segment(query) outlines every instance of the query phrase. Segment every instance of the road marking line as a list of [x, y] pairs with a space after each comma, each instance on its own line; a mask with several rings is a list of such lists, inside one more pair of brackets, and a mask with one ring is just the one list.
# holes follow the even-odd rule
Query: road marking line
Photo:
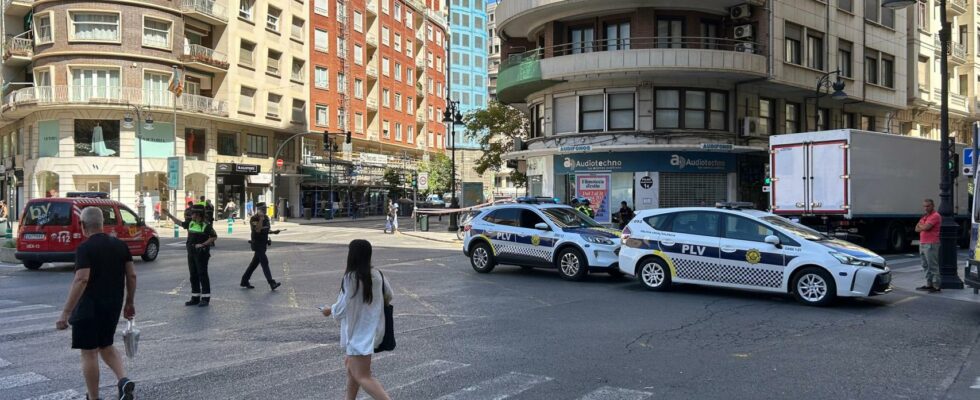
[[18, 268], [22, 268], [21, 264], [14, 264], [0, 263], [0, 268], [7, 268], [11, 269]]
[[6, 324], [15, 322], [19, 322], [37, 319], [48, 318], [53, 319], [60, 316], [62, 314], [59, 312], [55, 312], [51, 313], [41, 314], [23, 315], [17, 316], [12, 317], [0, 318], [0, 324]]
[[48, 330], [55, 331], [54, 323], [43, 323], [39, 324], [29, 325], [11, 328], [0, 330], [0, 336], [17, 334], [28, 333], [32, 333], [44, 331]]
[[604, 386], [591, 392], [580, 398], [580, 400], [643, 400], [653, 395], [652, 393], [622, 388], [617, 388], [606, 386]]
[[[422, 364], [388, 374], [383, 375], [383, 379], [387, 391], [392, 391], [411, 386], [424, 380], [431, 379], [461, 368], [467, 367], [470, 365], [461, 363], [440, 360], [434, 360]], [[368, 399], [370, 396], [364, 395], [357, 398], [360, 399]]]
[[0, 377], [0, 390], [4, 390], [32, 384], [50, 380], [47, 377], [33, 372], [29, 372], [20, 374]]
[[0, 368], [3, 368], [11, 365], [11, 363], [1, 358], [0, 359]]
[[46, 308], [51, 308], [51, 305], [37, 304], [32, 305], [27, 305], [15, 307], [0, 309], [0, 314], [5, 313], [10, 313], [24, 311], [34, 310]]
[[904, 303], [921, 298], [921, 296], [910, 296], [894, 302], [887, 305], [889, 307], [893, 307], [898, 305]]
[[21, 301], [9, 300], [0, 300], [0, 306], [3, 306], [20, 304], [22, 303]]
[[502, 400], [519, 394], [527, 390], [536, 385], [553, 380], [553, 378], [512, 372], [505, 375], [496, 377], [447, 395], [438, 398], [438, 400], [485, 399]]
[[74, 390], [66, 390], [63, 391], [47, 394], [25, 400], [72, 400], [85, 397]]
[[971, 386], [970, 389], [980, 389], [980, 377], [977, 377], [975, 382], [974, 385]]

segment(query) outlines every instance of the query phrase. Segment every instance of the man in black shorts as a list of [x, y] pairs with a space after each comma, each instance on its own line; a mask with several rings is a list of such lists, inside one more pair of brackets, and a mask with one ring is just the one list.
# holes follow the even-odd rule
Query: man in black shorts
[[[84, 236], [88, 239], [77, 248], [75, 274], [62, 315], [56, 323], [57, 329], [63, 330], [72, 325], [72, 349], [81, 349], [81, 363], [87, 391], [87, 399], [99, 399], [99, 356], [118, 378], [118, 399], [132, 400], [135, 383], [126, 377], [122, 359], [112, 344], [122, 310], [127, 320], [135, 317], [134, 298], [136, 277], [131, 255], [126, 243], [103, 233], [103, 210], [97, 207], [86, 207], [80, 215]], [[110, 208], [105, 212], [116, 212]]]

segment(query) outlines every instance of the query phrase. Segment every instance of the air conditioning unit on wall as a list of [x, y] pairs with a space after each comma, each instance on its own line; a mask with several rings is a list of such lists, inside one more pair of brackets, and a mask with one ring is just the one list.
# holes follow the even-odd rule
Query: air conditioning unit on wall
[[738, 52], [755, 53], [755, 44], [753, 43], [738, 43], [735, 47], [735, 51]]
[[753, 37], [753, 29], [752, 25], [748, 24], [743, 24], [745, 25], [740, 25], [735, 27], [734, 32], [734, 37], [737, 39], [745, 39]]
[[755, 136], [759, 136], [758, 129], [758, 118], [754, 117], [744, 117], [742, 120], [742, 125], [741, 129], [740, 136], [744, 137]]
[[735, 20], [745, 19], [751, 17], [751, 6], [748, 4], [741, 4], [732, 7], [729, 9], [730, 13], [730, 17]]

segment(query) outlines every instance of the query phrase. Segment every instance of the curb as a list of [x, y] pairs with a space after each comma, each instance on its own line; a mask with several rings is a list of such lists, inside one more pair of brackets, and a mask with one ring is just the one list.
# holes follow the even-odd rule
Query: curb
[[414, 231], [410, 233], [404, 232], [399, 232], [403, 235], [426, 240], [439, 242], [453, 244], [462, 244], [462, 241], [455, 239], [447, 240], [439, 238], [435, 238], [430, 236], [425, 236], [421, 234], [416, 234]]

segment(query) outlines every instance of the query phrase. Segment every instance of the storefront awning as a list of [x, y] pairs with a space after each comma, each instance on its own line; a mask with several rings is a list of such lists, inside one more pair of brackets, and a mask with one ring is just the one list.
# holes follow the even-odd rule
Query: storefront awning
[[271, 174], [269, 173], [259, 173], [261, 174], [247, 176], [248, 184], [253, 185], [271, 185], [272, 181]]

